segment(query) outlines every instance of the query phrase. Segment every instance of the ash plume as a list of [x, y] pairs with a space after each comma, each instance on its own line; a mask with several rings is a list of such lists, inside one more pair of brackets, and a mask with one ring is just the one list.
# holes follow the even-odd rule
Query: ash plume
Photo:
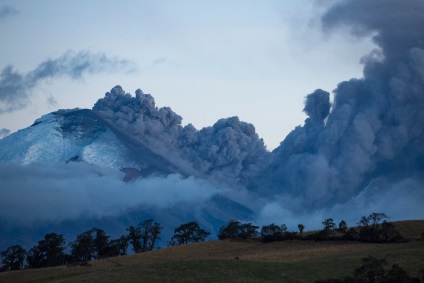
[[11, 131], [9, 129], [3, 128], [1, 129], [0, 130], [0, 139], [1, 139], [11, 134]]
[[18, 10], [11, 6], [7, 5], [2, 5], [0, 8], [0, 20], [3, 19], [17, 15], [19, 12]]
[[128, 133], [140, 142], [144, 143], [154, 151], [170, 160], [187, 174], [207, 178], [217, 182], [236, 186], [244, 183], [252, 176], [256, 176], [265, 165], [268, 153], [265, 148], [263, 141], [256, 133], [253, 125], [241, 121], [236, 117], [221, 119], [212, 126], [198, 130], [192, 125], [182, 126], [182, 118], [168, 107], [157, 108], [153, 97], [149, 94], [144, 94], [141, 90], [137, 90], [134, 97], [124, 91], [121, 86], [116, 86], [94, 105], [93, 110], [116, 128]]
[[38, 65], [35, 69], [24, 74], [19, 73], [11, 65], [4, 67], [0, 74], [0, 114], [19, 110], [26, 107], [30, 101], [32, 92], [43, 80], [59, 77], [69, 77], [73, 79], [80, 79], [87, 74], [96, 74], [106, 72], [130, 72], [134, 71], [134, 64], [129, 61], [115, 58], [111, 58], [102, 53], [94, 53], [87, 51], [74, 52], [68, 51], [60, 57], [47, 60]]
[[274, 152], [273, 163], [265, 173], [259, 183], [267, 183], [268, 193], [288, 192], [295, 196], [302, 197], [310, 207], [318, 207], [336, 202], [344, 202], [357, 195], [376, 178], [384, 178], [389, 181], [396, 182], [409, 178], [415, 179], [423, 176], [424, 162], [424, 75], [424, 2], [416, 0], [406, 2], [393, 0], [350, 0], [343, 1], [329, 9], [322, 19], [324, 30], [331, 30], [341, 27], [348, 27], [355, 36], [371, 35], [378, 48], [362, 59], [364, 66], [364, 78], [341, 82], [334, 91], [334, 100], [330, 113], [328, 93], [318, 90], [307, 97], [304, 111], [308, 116], [304, 126], [295, 128]]

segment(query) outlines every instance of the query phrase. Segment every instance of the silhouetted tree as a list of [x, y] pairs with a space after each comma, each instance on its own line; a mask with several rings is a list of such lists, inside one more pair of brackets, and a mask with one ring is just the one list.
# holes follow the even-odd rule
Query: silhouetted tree
[[62, 265], [66, 262], [66, 256], [64, 252], [65, 248], [65, 241], [63, 235], [59, 235], [54, 233], [49, 233], [44, 236], [44, 239], [38, 242], [38, 245], [30, 249], [27, 255], [27, 259], [28, 267], [33, 268], [48, 267]]
[[264, 242], [279, 241], [284, 240], [285, 233], [287, 232], [287, 226], [284, 224], [280, 226], [273, 224], [268, 225], [262, 226], [260, 233], [262, 241]]
[[359, 240], [366, 242], [376, 242], [374, 243], [383, 242], [401, 242], [405, 240], [397, 230], [393, 224], [386, 221], [385, 219], [389, 218], [386, 214], [382, 213], [372, 213], [367, 217], [363, 216], [357, 225], [360, 225], [359, 232]]
[[156, 241], [160, 239], [159, 235], [163, 229], [163, 228], [159, 223], [155, 222], [154, 223], [152, 219], [148, 219], [139, 224], [137, 227], [130, 226], [127, 230], [129, 232], [128, 237], [129, 242], [133, 247], [133, 251], [136, 253], [149, 251], [153, 250]]
[[363, 282], [384, 282], [385, 276], [385, 272], [384, 267], [387, 263], [388, 262], [384, 259], [378, 259], [372, 256], [368, 256], [368, 257], [362, 259], [362, 265], [354, 271], [354, 277], [357, 279], [361, 280]]
[[414, 278], [410, 276], [407, 272], [396, 264], [392, 266], [392, 267], [387, 273], [386, 277], [384, 282], [389, 283], [405, 283], [420, 282], [419, 278]]
[[103, 258], [108, 257], [109, 251], [109, 240], [110, 236], [106, 235], [105, 231], [101, 229], [93, 228], [91, 232], [95, 235], [94, 236], [92, 244], [93, 244], [93, 249], [95, 253], [95, 259], [99, 259]]
[[126, 236], [121, 236], [120, 238], [111, 240], [109, 243], [109, 247], [108, 256], [112, 257], [115, 256], [123, 256], [127, 254], [128, 242], [128, 237]]
[[218, 238], [221, 239], [248, 239], [257, 236], [258, 232], [257, 229], [260, 227], [256, 226], [255, 226], [250, 223], [242, 223], [238, 221], [230, 220], [227, 226], [221, 226], [219, 230], [219, 233]]
[[333, 219], [331, 218], [327, 218], [329, 219], [325, 219], [322, 223], [324, 227], [319, 236], [319, 238], [325, 239], [329, 239], [333, 234], [335, 229], [336, 229], [336, 224], [335, 224]]
[[126, 229], [129, 233], [128, 236], [129, 243], [133, 246], [132, 250], [136, 253], [138, 253], [142, 251], [141, 238], [141, 233], [139, 229], [132, 226], [130, 226], [130, 227]]
[[85, 262], [89, 261], [95, 256], [95, 252], [93, 243], [94, 239], [93, 240], [92, 230], [88, 230], [80, 234], [78, 234], [75, 241], [70, 243], [71, 251], [71, 260], [74, 262]]
[[337, 231], [344, 234], [346, 233], [348, 227], [347, 223], [343, 220], [342, 219], [338, 225]]
[[25, 260], [26, 252], [20, 245], [14, 245], [9, 247], [5, 250], [0, 253], [2, 266], [0, 267], [0, 271], [2, 271], [19, 270], [23, 268], [24, 260]]
[[298, 228], [300, 235], [300, 237], [302, 237], [305, 226], [302, 224], [298, 224]]
[[181, 225], [174, 230], [174, 235], [171, 239], [170, 245], [180, 245], [195, 242], [205, 241], [206, 237], [210, 235], [210, 233], [200, 228], [199, 224], [195, 222], [190, 222]]
[[412, 277], [403, 269], [396, 264], [387, 272], [385, 271], [384, 267], [387, 263], [385, 259], [378, 259], [372, 256], [367, 257], [362, 259], [362, 265], [358, 268], [354, 270], [354, 277], [346, 277], [343, 279], [338, 279], [316, 280], [315, 283], [419, 283], [421, 279]]

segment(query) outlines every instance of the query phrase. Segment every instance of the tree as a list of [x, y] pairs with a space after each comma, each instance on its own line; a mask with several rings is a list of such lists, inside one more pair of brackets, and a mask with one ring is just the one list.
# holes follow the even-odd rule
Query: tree
[[411, 277], [407, 272], [398, 265], [394, 264], [390, 270], [387, 273], [385, 280], [385, 282], [390, 283], [397, 283], [401, 282], [403, 283], [414, 282], [420, 282], [420, 279]]
[[388, 262], [384, 259], [378, 259], [372, 256], [368, 256], [368, 257], [362, 259], [362, 266], [361, 266], [354, 271], [354, 277], [360, 281], [361, 282], [383, 282], [385, 278], [385, 272], [384, 267], [387, 263]]
[[15, 245], [9, 247], [5, 250], [0, 253], [2, 261], [1, 260], [2, 266], [0, 267], [0, 271], [2, 271], [19, 270], [23, 268], [24, 260], [25, 260], [26, 252], [20, 245]]
[[385, 219], [390, 218], [384, 213], [371, 213], [368, 217], [364, 216], [359, 221], [358, 225], [360, 225], [359, 234], [359, 240], [366, 242], [372, 242], [376, 243], [381, 242], [401, 242], [406, 241], [392, 223], [387, 222]]
[[93, 228], [91, 232], [95, 235], [94, 236], [92, 243], [93, 247], [93, 251], [95, 252], [95, 257], [96, 259], [100, 259], [108, 257], [109, 251], [109, 240], [110, 236], [106, 235], [105, 231], [101, 229]]
[[32, 247], [27, 255], [28, 267], [32, 268], [36, 268], [56, 266], [64, 264], [66, 261], [66, 256], [64, 252], [65, 248], [65, 241], [63, 235], [52, 233], [44, 235], [44, 239], [39, 241], [37, 246]]
[[335, 224], [333, 219], [331, 218], [329, 218], [325, 220], [322, 223], [324, 226], [323, 230], [328, 231], [334, 231], [336, 227], [336, 224]]
[[71, 249], [71, 257], [72, 261], [77, 262], [86, 262], [91, 260], [94, 256], [93, 238], [92, 234], [92, 230], [89, 230], [77, 235], [77, 237], [75, 241], [70, 243]]
[[298, 228], [300, 235], [300, 237], [302, 237], [305, 226], [302, 224], [298, 224]]
[[346, 222], [343, 220], [342, 219], [338, 225], [337, 231], [342, 233], [345, 234], [347, 230], [348, 226]]
[[123, 256], [127, 254], [128, 242], [128, 237], [126, 236], [121, 236], [120, 238], [111, 240], [109, 243], [109, 251], [108, 256], [112, 257], [115, 256]]
[[220, 240], [225, 239], [248, 239], [257, 236], [258, 232], [257, 229], [260, 227], [256, 226], [255, 226], [250, 223], [242, 223], [238, 221], [230, 220], [227, 226], [222, 226], [220, 227], [218, 237]]
[[101, 229], [93, 228], [78, 235], [74, 242], [70, 243], [71, 249], [71, 257], [72, 261], [79, 262], [85, 262], [89, 261], [93, 259], [99, 259], [109, 257], [110, 249], [109, 236]]
[[285, 233], [287, 232], [287, 226], [284, 224], [280, 226], [273, 224], [268, 225], [262, 226], [260, 233], [263, 242], [279, 241], [284, 240]]
[[126, 229], [129, 233], [128, 236], [129, 243], [133, 246], [132, 250], [136, 253], [138, 253], [142, 251], [141, 240], [141, 233], [139, 229], [132, 226], [130, 226], [130, 227]]
[[170, 245], [180, 245], [195, 242], [205, 241], [206, 237], [210, 235], [210, 233], [200, 228], [199, 224], [195, 222], [190, 222], [181, 225], [174, 230], [174, 235], [171, 239]]
[[153, 250], [156, 241], [160, 239], [159, 235], [163, 229], [163, 228], [159, 223], [155, 222], [154, 223], [152, 219], [148, 219], [139, 224], [137, 227], [130, 226], [127, 230], [129, 232], [128, 237], [129, 242], [133, 247], [133, 251], [136, 253], [144, 252]]
[[324, 226], [323, 231], [322, 229], [321, 235], [318, 236], [321, 237], [323, 238], [321, 239], [329, 239], [332, 234], [333, 234], [335, 229], [336, 229], [336, 224], [335, 224], [333, 219], [331, 218], [327, 218], [329, 219], [325, 219], [322, 223]]

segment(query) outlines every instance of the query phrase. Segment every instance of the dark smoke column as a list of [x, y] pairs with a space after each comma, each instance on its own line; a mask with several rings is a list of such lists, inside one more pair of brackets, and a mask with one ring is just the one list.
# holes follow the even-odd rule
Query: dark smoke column
[[346, 200], [359, 192], [377, 178], [382, 178], [394, 181], [408, 178], [423, 177], [424, 165], [424, 84], [424, 1], [420, 0], [405, 1], [391, 0], [352, 0], [341, 2], [329, 9], [322, 19], [324, 30], [330, 30], [346, 25], [355, 36], [372, 36], [378, 48], [363, 58], [364, 68], [364, 77], [343, 82], [337, 86], [333, 105], [330, 114], [325, 118], [328, 104], [322, 91], [317, 91], [307, 97], [304, 111], [309, 115], [303, 127], [296, 127], [274, 152], [274, 162], [265, 174], [265, 181], [272, 192], [287, 192], [305, 197], [309, 204], [318, 206], [336, 201]]

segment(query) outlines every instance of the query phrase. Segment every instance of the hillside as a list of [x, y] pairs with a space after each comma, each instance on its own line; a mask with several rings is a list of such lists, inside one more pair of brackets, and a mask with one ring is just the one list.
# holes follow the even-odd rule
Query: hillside
[[[0, 273], [0, 282], [132, 282], [136, 281], [159, 282], [312, 282], [316, 279], [335, 278], [342, 278], [352, 272], [360, 263], [361, 258], [371, 255], [380, 258], [386, 258], [388, 262], [388, 267], [395, 263], [399, 265], [412, 275], [417, 276], [416, 272], [424, 267], [424, 241], [413, 241], [402, 244], [368, 244], [348, 242], [332, 242], [288, 241], [265, 244], [255, 241], [225, 241], [208, 241], [207, 242], [161, 249], [151, 252], [90, 262], [90, 266], [80, 267], [61, 267]], [[395, 223], [401, 231], [408, 231], [408, 237], [415, 239], [419, 238], [424, 229], [424, 221], [404, 221]]]

